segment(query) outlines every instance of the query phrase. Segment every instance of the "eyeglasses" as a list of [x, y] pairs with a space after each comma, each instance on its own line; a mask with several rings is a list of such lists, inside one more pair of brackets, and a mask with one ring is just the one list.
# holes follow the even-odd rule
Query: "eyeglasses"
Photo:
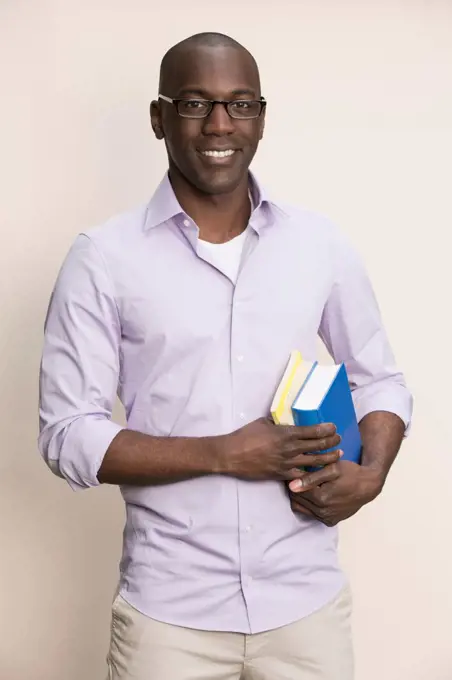
[[192, 119], [203, 119], [208, 117], [212, 111], [214, 105], [218, 104], [223, 105], [231, 118], [236, 119], [255, 119], [259, 117], [264, 109], [267, 103], [263, 97], [258, 100], [234, 100], [230, 101], [220, 100], [190, 99], [172, 99], [159, 93], [158, 98], [174, 105], [179, 116]]

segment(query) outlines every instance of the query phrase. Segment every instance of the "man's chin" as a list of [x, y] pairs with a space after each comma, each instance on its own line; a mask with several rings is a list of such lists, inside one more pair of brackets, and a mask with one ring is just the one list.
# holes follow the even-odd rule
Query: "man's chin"
[[218, 195], [231, 193], [237, 189], [248, 176], [248, 171], [246, 170], [239, 175], [235, 173], [233, 175], [225, 170], [218, 169], [208, 174], [208, 176], [205, 174], [199, 175], [193, 183], [198, 189], [204, 193], [211, 195]]

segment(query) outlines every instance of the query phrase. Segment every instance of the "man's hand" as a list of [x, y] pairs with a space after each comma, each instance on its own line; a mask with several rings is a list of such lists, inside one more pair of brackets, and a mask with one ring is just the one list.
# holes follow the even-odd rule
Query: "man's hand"
[[327, 423], [310, 427], [276, 426], [269, 418], [260, 418], [236, 431], [218, 438], [217, 456], [219, 461], [217, 473], [252, 480], [280, 480], [285, 481], [299, 479], [305, 474], [300, 467], [326, 465], [322, 481], [334, 480], [338, 475], [333, 466], [341, 454], [338, 450], [327, 453], [312, 453], [336, 447], [341, 440], [333, 424]]
[[322, 483], [322, 476], [330, 465], [323, 470], [305, 474], [301, 480], [292, 481], [289, 485], [289, 493], [292, 510], [315, 518], [328, 526], [333, 526], [355, 514], [361, 507], [376, 498], [382, 490], [383, 482], [381, 476], [372, 468], [346, 461], [340, 461], [333, 464], [337, 475], [333, 481]]

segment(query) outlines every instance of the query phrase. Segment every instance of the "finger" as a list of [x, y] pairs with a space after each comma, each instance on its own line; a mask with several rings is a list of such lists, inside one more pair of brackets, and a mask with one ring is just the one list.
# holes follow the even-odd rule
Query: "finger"
[[295, 512], [311, 517], [315, 517], [315, 515], [312, 511], [305, 507], [300, 503], [297, 502], [293, 500], [291, 500], [291, 509]]
[[[285, 472], [281, 472], [280, 479], [289, 482], [288, 486], [289, 490], [295, 493], [300, 493], [300, 489], [296, 490], [291, 488], [292, 482], [296, 485], [296, 482], [304, 480], [308, 475], [310, 476], [313, 474], [306, 471], [304, 467], [297, 466], [289, 469]], [[306, 493], [313, 494], [319, 491], [320, 485], [324, 488], [328, 485], [320, 481], [314, 486], [310, 486], [305, 489], [303, 487], [303, 494]], [[337, 461], [328, 464], [331, 466], [337, 466]], [[326, 456], [326, 454], [321, 454], [322, 456]], [[314, 461], [317, 459], [313, 458], [311, 459]], [[332, 480], [336, 479], [336, 477]]]
[[310, 510], [319, 517], [323, 517], [323, 513], [331, 504], [331, 496], [328, 492], [328, 487], [331, 486], [330, 482], [316, 487], [303, 493], [293, 492], [289, 489], [289, 495], [290, 499], [302, 504], [302, 505]]
[[291, 506], [292, 508], [296, 507], [295, 512], [299, 512], [304, 514], [308, 514], [313, 518], [321, 522], [326, 526], [331, 527], [335, 525], [339, 520], [339, 518], [326, 511], [316, 507], [308, 502], [307, 503], [303, 496], [303, 500], [297, 503], [296, 501], [291, 501]]
[[308, 500], [303, 496], [296, 498], [290, 495], [291, 504], [295, 504], [297, 507], [301, 508], [312, 515], [319, 518], [319, 513], [320, 509], [314, 504]]
[[314, 455], [301, 454], [286, 461], [286, 465], [292, 468], [305, 467], [321, 467], [337, 462], [343, 455], [343, 451], [337, 448], [335, 451]]
[[303, 505], [317, 514], [320, 514], [328, 505], [331, 500], [330, 495], [325, 490], [328, 485], [328, 483], [306, 491], [302, 493], [298, 492], [294, 492], [289, 489], [289, 497], [297, 502], [302, 503]]
[[297, 493], [302, 493], [305, 491], [310, 490], [324, 483], [334, 481], [340, 477], [340, 468], [337, 462], [324, 467], [320, 470], [303, 474], [301, 478], [292, 481], [289, 485], [290, 490]]
[[281, 478], [283, 480], [289, 482], [291, 482], [295, 480], [300, 480], [307, 474], [305, 470], [298, 467], [294, 468], [290, 468], [286, 473], [282, 473]]
[[323, 438], [334, 435], [336, 432], [336, 426], [332, 423], [321, 423], [321, 424], [310, 426], [279, 426], [281, 432], [285, 434], [287, 438], [292, 440], [317, 439]]
[[299, 440], [295, 442], [291, 441], [284, 447], [283, 455], [287, 456], [305, 453], [311, 453], [335, 448], [339, 445], [341, 438], [337, 433], [329, 437], [317, 439], [313, 439]]

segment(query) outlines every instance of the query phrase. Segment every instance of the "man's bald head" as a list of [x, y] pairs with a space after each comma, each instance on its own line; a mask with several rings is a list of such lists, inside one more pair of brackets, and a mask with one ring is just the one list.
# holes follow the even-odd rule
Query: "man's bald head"
[[176, 44], [167, 51], [162, 60], [160, 68], [159, 91], [162, 92], [169, 91], [173, 86], [175, 77], [181, 64], [181, 60], [204, 48], [228, 48], [242, 52], [245, 62], [248, 62], [248, 67], [255, 71], [255, 75], [260, 88], [260, 81], [258, 67], [254, 58], [248, 50], [236, 40], [231, 37], [221, 33], [211, 32], [202, 32], [191, 36]]
[[[173, 181], [180, 181], [205, 194], [231, 193], [240, 186], [244, 192], [248, 185], [248, 169], [263, 135], [266, 103], [262, 98], [259, 74], [256, 62], [250, 53], [234, 39], [220, 33], [201, 33], [192, 36], [173, 46], [164, 56], [161, 66], [159, 96], [151, 105], [151, 122], [157, 139], [164, 139], [168, 155], [170, 174]], [[210, 108], [205, 116], [196, 114], [206, 108], [210, 102]], [[181, 101], [184, 105], [181, 113]]]

